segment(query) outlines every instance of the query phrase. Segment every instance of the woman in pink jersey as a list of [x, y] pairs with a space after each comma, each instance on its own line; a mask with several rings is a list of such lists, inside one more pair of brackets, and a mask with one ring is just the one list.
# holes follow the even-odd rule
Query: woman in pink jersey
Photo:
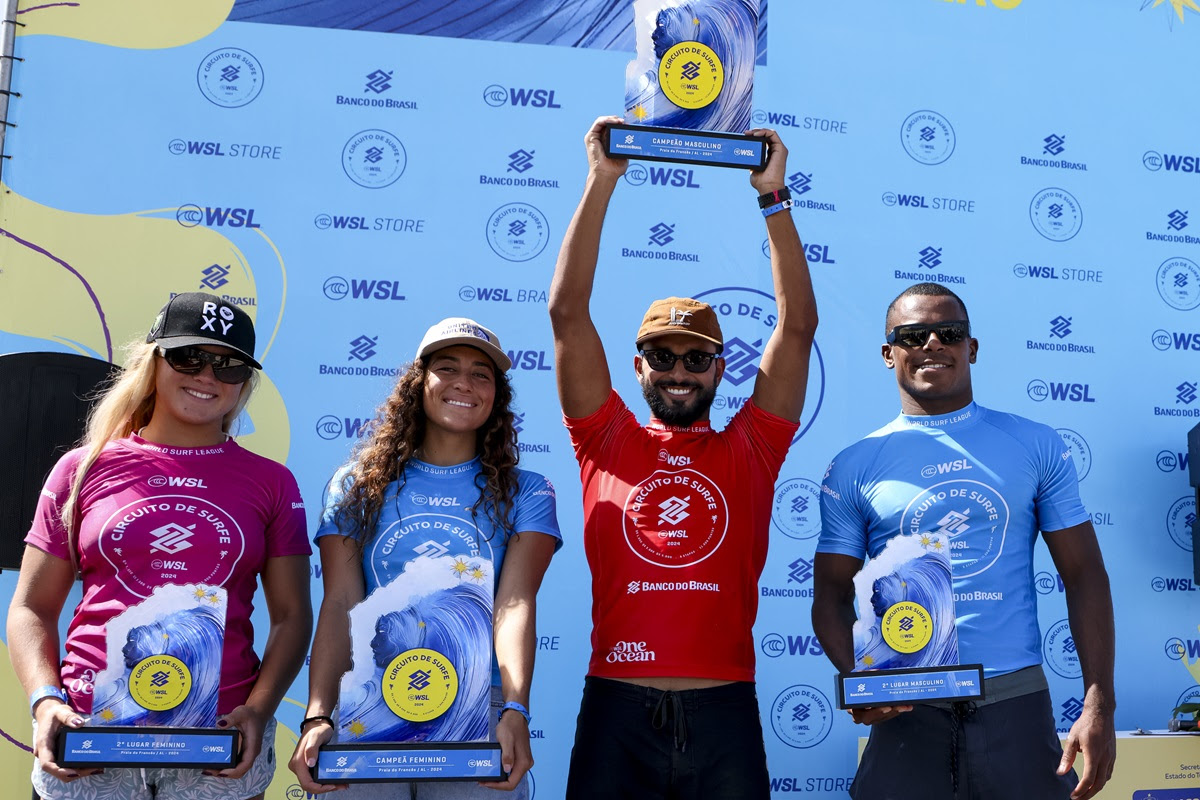
[[[131, 343], [124, 372], [105, 392], [92, 412], [82, 446], [62, 457], [47, 479], [30, 532], [7, 624], [9, 652], [18, 678], [29, 695], [34, 724], [34, 789], [46, 799], [96, 800], [112, 797], [206, 800], [261, 798], [275, 771], [273, 713], [302, 663], [311, 628], [305, 511], [294, 479], [285, 466], [242, 449], [230, 432], [257, 384], [253, 322], [243, 310], [210, 294], [186, 293], [174, 296], [160, 312], [144, 342]], [[102, 724], [113, 717], [113, 709], [140, 714], [130, 701], [93, 708], [93, 697], [109, 694], [112, 686], [96, 679], [109, 665], [107, 626], [122, 612], [179, 585], [223, 588], [226, 606], [223, 639], [213, 637], [208, 618], [173, 622], [168, 635], [157, 627], [170, 617], [129, 630], [122, 652], [126, 667], [165, 647], [221, 647], [219, 675], [193, 675], [193, 693], [203, 686], [216, 687], [215, 727], [239, 731], [241, 759], [224, 770], [65, 768], [55, 763], [55, 740], [62, 727]], [[253, 649], [252, 602], [261, 576], [270, 622], [260, 661]], [[58, 645], [59, 617], [77, 574], [82, 579], [82, 597], [68, 626], [65, 647]], [[156, 716], [146, 712], [137, 724], [154, 724]]]

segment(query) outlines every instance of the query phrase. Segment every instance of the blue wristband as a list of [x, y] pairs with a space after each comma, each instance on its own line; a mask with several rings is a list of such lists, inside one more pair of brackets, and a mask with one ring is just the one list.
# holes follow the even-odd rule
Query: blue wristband
[[525, 718], [527, 724], [531, 723], [531, 715], [528, 709], [520, 703], [513, 701], [507, 701], [501, 708], [498, 713], [498, 720], [502, 718], [504, 714], [507, 710], [513, 710], [517, 712]]
[[39, 688], [32, 693], [30, 699], [30, 714], [33, 716], [37, 704], [42, 700], [52, 697], [57, 698], [66, 704], [67, 698], [66, 692], [62, 688], [52, 685], [46, 685]]
[[794, 202], [791, 198], [782, 202], [763, 208], [762, 209], [763, 216], [766, 217], [784, 210], [789, 210], [794, 206]]

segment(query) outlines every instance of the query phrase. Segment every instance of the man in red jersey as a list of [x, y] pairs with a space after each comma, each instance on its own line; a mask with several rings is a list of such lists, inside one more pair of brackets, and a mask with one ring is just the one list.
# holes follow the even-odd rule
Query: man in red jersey
[[592, 653], [571, 761], [566, 798], [769, 798], [769, 785], [754, 679], [753, 625], [757, 610], [757, 582], [765, 561], [774, 483], [796, 431], [802, 408], [817, 314], [803, 249], [789, 212], [791, 201], [785, 183], [787, 151], [776, 132], [759, 128], [749, 133], [768, 142], [767, 168], [750, 174], [768, 228], [778, 320], [762, 357], [752, 397], [722, 432], [709, 428], [709, 409], [724, 370], [723, 339], [717, 315], [709, 305], [684, 297], [653, 302], [634, 341], [639, 353], [632, 362], [651, 412], [650, 424], [641, 427], [612, 387], [604, 350], [588, 309], [607, 204], [628, 162], [606, 157], [601, 138], [615, 117], [597, 119], [585, 137], [590, 169], [583, 196], [564, 239], [549, 297], [560, 399], [582, 472], [585, 550], [592, 572]]

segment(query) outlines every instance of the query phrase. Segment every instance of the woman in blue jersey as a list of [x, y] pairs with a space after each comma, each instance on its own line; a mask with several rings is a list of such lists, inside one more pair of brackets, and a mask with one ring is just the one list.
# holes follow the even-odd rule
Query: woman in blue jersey
[[[312, 771], [320, 745], [347, 739], [351, 720], [334, 720], [341, 676], [351, 668], [350, 609], [423, 559], [486, 559], [494, 576], [494, 655], [490, 719], [508, 780], [489, 787], [516, 790], [514, 797], [526, 797], [531, 757], [528, 708], [535, 647], [536, 594], [554, 551], [561, 545], [553, 487], [543, 476], [517, 468], [518, 452], [511, 408], [512, 390], [506, 372], [512, 365], [493, 332], [470, 320], [452, 317], [428, 329], [411, 363], [372, 422], [367, 436], [332, 480], [317, 536], [323, 572], [324, 592], [310, 663], [310, 698], [291, 766], [304, 790], [316, 793], [337, 788], [314, 780]], [[383, 665], [397, 651], [421, 644], [405, 638], [414, 626], [401, 624], [409, 609], [393, 609], [399, 613], [380, 616], [370, 658]], [[460, 798], [495, 796], [475, 783], [417, 784], [415, 797]], [[412, 785], [375, 785], [350, 787], [373, 800], [414, 796]], [[419, 637], [439, 636], [469, 647], [464, 635], [444, 636], [437, 628], [454, 622], [423, 616]], [[381, 704], [364, 697], [364, 713], [374, 716]]]

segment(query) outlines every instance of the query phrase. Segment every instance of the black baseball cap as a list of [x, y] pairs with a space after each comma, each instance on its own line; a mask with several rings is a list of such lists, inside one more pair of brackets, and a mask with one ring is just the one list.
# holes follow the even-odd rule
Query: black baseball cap
[[154, 342], [166, 349], [197, 345], [218, 345], [232, 349], [256, 369], [263, 368], [254, 358], [255, 334], [252, 320], [243, 309], [214, 295], [201, 292], [189, 292], [175, 295], [160, 311], [146, 337], [146, 343]]

